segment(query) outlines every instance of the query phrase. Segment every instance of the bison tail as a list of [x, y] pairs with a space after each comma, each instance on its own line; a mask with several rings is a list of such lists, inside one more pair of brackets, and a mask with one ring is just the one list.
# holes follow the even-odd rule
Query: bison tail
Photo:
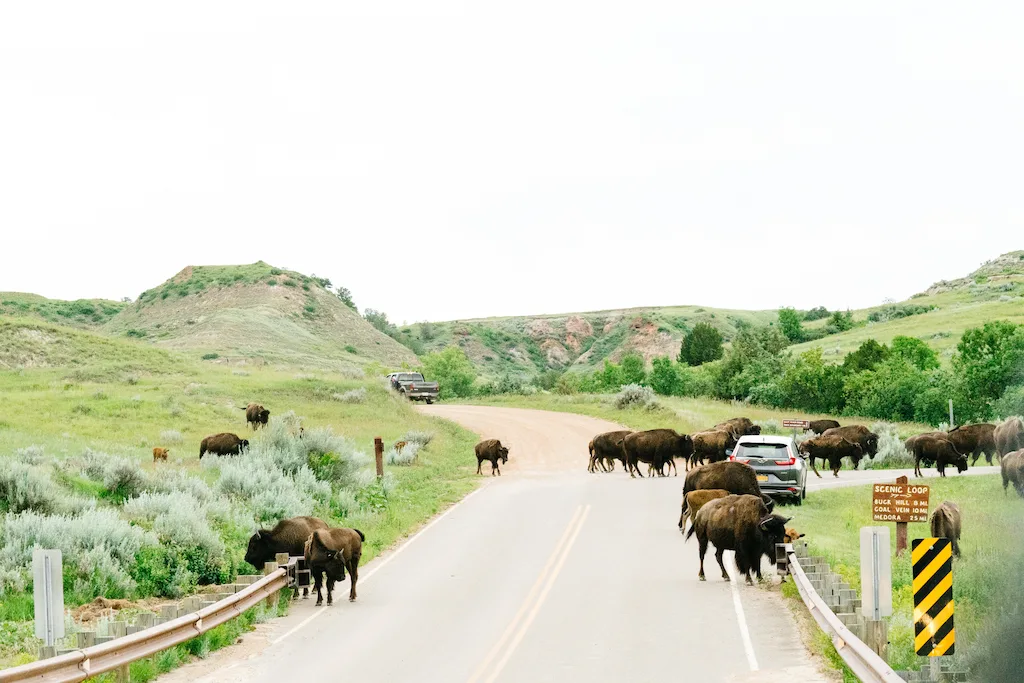
[[684, 537], [684, 542], [688, 541], [692, 535], [694, 535], [696, 528], [696, 524], [694, 523], [690, 525], [690, 526]]
[[359, 535], [361, 542], [365, 542], [365, 536], [363, 532], [357, 529], [352, 529]]

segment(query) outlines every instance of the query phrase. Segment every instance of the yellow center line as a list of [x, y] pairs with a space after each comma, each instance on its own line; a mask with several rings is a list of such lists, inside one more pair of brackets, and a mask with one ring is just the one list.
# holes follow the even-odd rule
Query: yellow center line
[[543, 586], [545, 577], [555, 564], [564, 544], [570, 536], [583, 511], [582, 506], [578, 506], [559, 540], [556, 544], [551, 554], [530, 590], [524, 602], [501, 636], [469, 679], [467, 683], [476, 683], [483, 675], [490, 664], [499, 653], [514, 632], [520, 621], [527, 612], [535, 597]]

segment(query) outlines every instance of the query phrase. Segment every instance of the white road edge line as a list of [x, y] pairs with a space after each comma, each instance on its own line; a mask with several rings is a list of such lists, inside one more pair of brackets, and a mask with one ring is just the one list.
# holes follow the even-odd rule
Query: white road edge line
[[[386, 556], [363, 576], [358, 577], [359, 584], [363, 584], [371, 578], [375, 573], [381, 569], [418, 539], [422, 535], [433, 527], [475, 495], [486, 488], [490, 482], [486, 482], [482, 485], [468, 494], [451, 506], [408, 539], [392, 552]], [[300, 630], [321, 615], [327, 613], [326, 609], [320, 609], [308, 617], [291, 629], [277, 638], [270, 641], [270, 646], [276, 645]]]
[[740, 578], [738, 572], [734, 574], [730, 572], [731, 577], [730, 584], [734, 605], [741, 637], [750, 670], [753, 672], [759, 671], [759, 667], [754, 650], [752, 641], [745, 615], [741, 601], [739, 589], [737, 583]]

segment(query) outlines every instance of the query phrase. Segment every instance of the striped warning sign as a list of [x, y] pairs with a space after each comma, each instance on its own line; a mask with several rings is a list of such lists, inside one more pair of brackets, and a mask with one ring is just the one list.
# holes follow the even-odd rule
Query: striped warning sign
[[918, 656], [941, 656], [954, 654], [954, 606], [952, 586], [952, 563], [951, 544], [948, 539], [927, 538], [912, 540], [913, 591], [914, 599], [915, 650]]

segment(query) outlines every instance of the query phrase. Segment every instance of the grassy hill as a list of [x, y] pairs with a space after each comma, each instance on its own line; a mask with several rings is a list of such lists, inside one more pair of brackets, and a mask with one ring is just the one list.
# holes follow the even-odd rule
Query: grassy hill
[[102, 328], [108, 335], [141, 339], [165, 348], [200, 352], [233, 360], [237, 358], [305, 367], [334, 368], [374, 361], [391, 367], [417, 363], [416, 355], [393, 339], [379, 332], [326, 288], [320, 279], [276, 268], [262, 262], [241, 266], [189, 266], [161, 285], [142, 293], [137, 300], [108, 321]]
[[99, 327], [125, 308], [129, 304], [101, 299], [82, 299], [73, 301], [53, 300], [39, 295], [14, 292], [0, 292], [0, 316], [39, 319], [52, 323], [87, 329]]

